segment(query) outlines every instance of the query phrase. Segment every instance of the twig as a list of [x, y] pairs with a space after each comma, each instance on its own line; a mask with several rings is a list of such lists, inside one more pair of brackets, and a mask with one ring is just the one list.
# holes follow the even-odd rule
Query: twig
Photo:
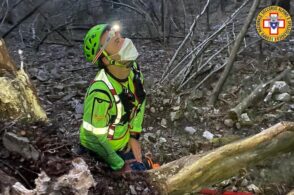
[[50, 1], [47, 0], [45, 0], [39, 4], [29, 12], [12, 27], [3, 34], [2, 37], [4, 38], [8, 35], [16, 28], [24, 21], [32, 15], [42, 6], [46, 3]]
[[260, 3], [260, 0], [254, 0], [254, 1], [250, 9], [244, 24], [242, 28], [237, 37], [233, 47], [232, 50], [230, 57], [229, 57], [227, 65], [216, 86], [215, 86], [211, 96], [209, 100], [209, 104], [211, 105], [215, 105], [216, 102], [218, 97], [227, 78], [231, 70], [233, 65], [242, 41], [246, 33], [255, 14], [255, 12], [257, 8]]
[[212, 59], [220, 53], [226, 48], [230, 46], [233, 42], [232, 40], [231, 42], [227, 43], [224, 47], [219, 50], [213, 55], [201, 66], [199, 68], [197, 71], [198, 72], [193, 73], [188, 79], [177, 88], [177, 90], [179, 90], [184, 86], [200, 72], [198, 71], [201, 71]]
[[55, 32], [60, 29], [70, 24], [72, 22], [68, 22], [64, 24], [63, 24], [59, 26], [58, 26], [49, 32], [43, 37], [39, 43], [36, 48], [36, 50], [39, 50], [39, 48], [42, 44], [47, 38], [48, 36], [54, 32]]
[[0, 163], [1, 163], [9, 168], [22, 178], [22, 179], [31, 190], [32, 188], [32, 187], [25, 177], [20, 173], [18, 169], [14, 168], [7, 163], [0, 159]]
[[170, 68], [171, 67], [179, 52], [186, 43], [189, 38], [192, 34], [196, 26], [196, 23], [201, 16], [205, 13], [205, 11], [207, 8], [210, 1], [208, 0], [207, 0], [206, 4], [203, 9], [201, 13], [196, 16], [191, 26], [190, 25], [190, 29], [184, 40], [182, 42], [178, 48], [175, 52], [167, 67], [166, 68], [166, 69], [162, 76], [161, 81], [162, 82], [164, 81], [166, 77], [165, 77]]
[[[44, 18], [47, 23], [52, 28], [54, 28], [54, 25], [50, 22], [48, 18], [44, 13], [40, 12], [38, 13]], [[58, 30], [55, 31], [65, 40], [71, 45], [72, 45], [70, 40]], [[30, 1], [28, 2], [32, 5], [33, 5]]]
[[[194, 88], [190, 89], [187, 90], [187, 94], [189, 92], [191, 92], [197, 89], [209, 78], [210, 78], [210, 76], [217, 72], [221, 69], [226, 66], [227, 62], [223, 64], [219, 67], [211, 72], [201, 81], [197, 84]], [[257, 40], [252, 42], [253, 43], [248, 44], [246, 48], [245, 47], [241, 50], [238, 53], [238, 55], [242, 53], [245, 49], [252, 46], [257, 43], [262, 39], [260, 38], [258, 39]]]
[[221, 27], [206, 39], [191, 51], [177, 64], [173, 70], [169, 72], [166, 76], [162, 77], [161, 81], [160, 81], [161, 83], [165, 81], [170, 74], [175, 70], [185, 61], [194, 53], [200, 48], [204, 48], [205, 46], [206, 45], [213, 39], [228, 25], [232, 22], [232, 21], [238, 14], [241, 10], [250, 0], [246, 0], [229, 18], [225, 21]]
[[[3, 24], [7, 16], [9, 9], [9, 1], [8, 0], [4, 1], [6, 2], [7, 8], [5, 13], [3, 17], [0, 25], [0, 30], [1, 28], [1, 27]], [[3, 1], [2, 6], [3, 8], [4, 6], [3, 7], [4, 2]]]

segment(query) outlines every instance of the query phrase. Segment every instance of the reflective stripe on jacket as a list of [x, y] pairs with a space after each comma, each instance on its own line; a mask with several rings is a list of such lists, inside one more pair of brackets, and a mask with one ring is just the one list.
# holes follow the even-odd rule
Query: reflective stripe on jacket
[[[141, 104], [139, 103], [140, 98], [135, 98], [133, 103], [134, 107], [131, 112], [127, 115], [125, 106], [119, 96], [121, 95], [124, 90], [122, 84], [115, 79], [103, 69], [101, 69], [88, 89], [84, 103], [84, 109], [83, 122], [80, 128], [80, 141], [83, 146], [95, 152], [109, 164], [111, 168], [115, 170], [119, 169], [124, 165], [124, 161], [114, 152], [123, 149], [129, 141], [130, 132], [140, 133], [142, 130], [142, 125], [145, 108], [145, 97]], [[138, 74], [137, 64], [135, 62], [134, 65], [135, 69], [130, 72], [125, 88], [129, 90], [131, 94], [138, 95], [136, 84], [134, 81], [136, 74], [136, 70]], [[143, 77], [141, 72], [139, 72], [141, 81], [143, 84]], [[126, 121], [126, 116], [130, 117]]]

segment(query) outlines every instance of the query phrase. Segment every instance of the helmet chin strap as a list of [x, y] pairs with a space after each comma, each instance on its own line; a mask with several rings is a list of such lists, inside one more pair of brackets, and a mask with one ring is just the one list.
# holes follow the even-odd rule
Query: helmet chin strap
[[105, 57], [108, 61], [110, 65], [118, 66], [119, 67], [130, 68], [130, 67], [132, 63], [133, 62], [129, 62], [130, 65], [125, 65], [117, 61], [112, 59], [105, 50], [101, 52], [103, 53]]

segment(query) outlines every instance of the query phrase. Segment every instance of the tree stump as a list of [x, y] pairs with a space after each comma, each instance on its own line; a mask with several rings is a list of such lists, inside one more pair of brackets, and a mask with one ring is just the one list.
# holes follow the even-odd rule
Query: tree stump
[[14, 62], [10, 56], [6, 47], [4, 40], [0, 38], [0, 102], [0, 121], [9, 120], [21, 119], [32, 122], [37, 121], [42, 121], [46, 122], [48, 120], [46, 113], [40, 104], [36, 91], [31, 82], [28, 76], [22, 68], [18, 70]]

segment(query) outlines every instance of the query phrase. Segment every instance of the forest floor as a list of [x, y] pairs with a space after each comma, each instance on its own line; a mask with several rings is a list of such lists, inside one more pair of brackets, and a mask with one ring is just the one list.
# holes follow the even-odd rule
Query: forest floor
[[[294, 121], [294, 86], [290, 86], [289, 93], [292, 99], [285, 101], [271, 100], [267, 103], [260, 101], [246, 111], [250, 119], [248, 123], [238, 123], [228, 120], [227, 115], [228, 110], [232, 108], [261, 83], [273, 78], [288, 66], [294, 71], [294, 38], [293, 34], [283, 42], [275, 44], [263, 43], [263, 54], [259, 53], [257, 47], [250, 48], [238, 56], [233, 70], [215, 108], [207, 106], [208, 99], [211, 94], [212, 89], [219, 77], [219, 73], [213, 78], [206, 82], [202, 88], [189, 95], [178, 96], [169, 85], [159, 86], [158, 81], [162, 74], [166, 65], [174, 52], [174, 48], [164, 47], [157, 42], [145, 40], [137, 40], [136, 45], [141, 55], [138, 60], [145, 78], [145, 86], [147, 93], [147, 103], [143, 134], [140, 139], [144, 152], [151, 151], [155, 160], [162, 164], [175, 160], [187, 155], [203, 153], [233, 141], [253, 135], [281, 121]], [[58, 176], [68, 171], [68, 162], [77, 156], [70, 151], [79, 141], [79, 127], [82, 121], [83, 103], [84, 97], [87, 87], [96, 74], [97, 70], [94, 66], [85, 62], [82, 52], [81, 44], [77, 43], [73, 47], [51, 44], [43, 44], [38, 52], [30, 48], [24, 48], [25, 67], [36, 88], [42, 104], [48, 115], [50, 121], [49, 125], [37, 124], [27, 126], [11, 123], [6, 123], [1, 125], [6, 131], [10, 131], [22, 136], [28, 137], [43, 155], [39, 162], [28, 161], [19, 155], [7, 151], [1, 144], [0, 151], [0, 169], [18, 179], [28, 188], [34, 188], [34, 180], [42, 168], [50, 176]], [[247, 191], [254, 189], [256, 194], [285, 194], [294, 188], [294, 157], [293, 152], [263, 161], [259, 165], [244, 169], [234, 177], [215, 185], [217, 189], [237, 191]], [[152, 189], [141, 174], [134, 174], [125, 178], [110, 171], [103, 163], [97, 162], [91, 157], [86, 154], [82, 156], [86, 161], [98, 185], [90, 190], [90, 194], [156, 194], [156, 190]], [[6, 41], [12, 55], [18, 63], [17, 50], [22, 47], [18, 41], [13, 38]], [[206, 130], [213, 134], [214, 138], [209, 140], [202, 135]]]

